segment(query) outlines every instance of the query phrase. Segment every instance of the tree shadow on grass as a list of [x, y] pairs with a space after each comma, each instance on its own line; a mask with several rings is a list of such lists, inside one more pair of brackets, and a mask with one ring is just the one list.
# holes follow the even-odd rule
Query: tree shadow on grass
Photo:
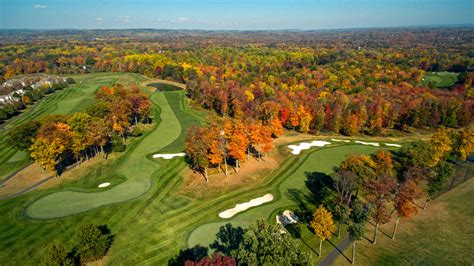
[[228, 223], [220, 227], [219, 231], [216, 235], [216, 239], [210, 246], [210, 248], [214, 249], [219, 252], [227, 256], [231, 256], [232, 251], [237, 250], [242, 242], [243, 240], [244, 230], [241, 226], [235, 227], [229, 223]]
[[308, 223], [312, 218], [312, 210], [308, 207], [308, 203], [310, 199], [305, 193], [298, 189], [288, 189], [287, 194], [288, 197], [294, 202], [298, 205], [298, 209], [295, 212], [296, 215], [302, 223]]
[[180, 250], [180, 252], [173, 258], [168, 261], [168, 265], [171, 266], [180, 266], [185, 265], [186, 261], [190, 260], [191, 261], [197, 261], [202, 259], [208, 256], [208, 248], [204, 247], [200, 245], [196, 245], [196, 246], [184, 250]]
[[307, 179], [305, 182], [306, 186], [311, 192], [313, 196], [311, 200], [316, 205], [323, 204], [327, 205], [333, 193], [334, 189], [334, 182], [331, 176], [324, 173], [318, 172], [305, 172]]
[[299, 225], [297, 224], [288, 224], [284, 226], [287, 231], [295, 238], [297, 239], [301, 239], [301, 229]]
[[[383, 225], [381, 224], [380, 223], [378, 230], [378, 231], [386, 236], [391, 239], [392, 237], [392, 236], [385, 232], [385, 231], [381, 229], [380, 225]], [[375, 230], [376, 224], [370, 220], [368, 220], [368, 223], [374, 227]], [[372, 242], [374, 241], [372, 240], [371, 240]]]

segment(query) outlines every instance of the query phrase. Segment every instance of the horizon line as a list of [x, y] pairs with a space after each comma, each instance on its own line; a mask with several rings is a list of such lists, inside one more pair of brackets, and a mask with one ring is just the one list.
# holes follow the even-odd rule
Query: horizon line
[[66, 28], [0, 28], [0, 31], [17, 30], [42, 31], [69, 30], [82, 30], [86, 31], [88, 30], [92, 31], [97, 30], [159, 30], [182, 31], [323, 31], [340, 30], [363, 29], [380, 29], [403, 28], [434, 28], [457, 27], [474, 27], [474, 23], [464, 23], [459, 24], [428, 24], [410, 25], [388, 26], [371, 26], [351, 27], [329, 28], [315, 28], [311, 29], [289, 28], [261, 29], [219, 29], [187, 28], [165, 28], [143, 27], [119, 28], [78, 28], [74, 27]]

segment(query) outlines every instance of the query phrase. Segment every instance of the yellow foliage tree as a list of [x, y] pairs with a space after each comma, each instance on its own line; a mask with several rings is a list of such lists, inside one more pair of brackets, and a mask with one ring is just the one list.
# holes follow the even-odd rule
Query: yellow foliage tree
[[56, 167], [60, 160], [60, 157], [66, 148], [62, 140], [58, 138], [50, 139], [45, 138], [41, 137], [37, 137], [34, 142], [30, 148], [30, 155], [35, 161], [37, 163], [45, 169], [54, 172], [57, 176]]
[[441, 127], [433, 134], [430, 140], [430, 143], [433, 149], [432, 161], [431, 166], [432, 166], [436, 165], [439, 161], [443, 160], [450, 152], [452, 149], [451, 144], [452, 146], [452, 142], [450, 136], [450, 130], [447, 129], [443, 127]]
[[456, 140], [453, 144], [453, 152], [460, 160], [465, 161], [469, 155], [470, 154], [474, 152], [474, 128], [467, 128], [462, 130], [457, 134]]
[[321, 256], [322, 242], [327, 239], [331, 239], [332, 235], [336, 228], [333, 220], [332, 213], [327, 210], [322, 204], [314, 211], [313, 218], [310, 224], [314, 231], [317, 236], [320, 240], [319, 256]]

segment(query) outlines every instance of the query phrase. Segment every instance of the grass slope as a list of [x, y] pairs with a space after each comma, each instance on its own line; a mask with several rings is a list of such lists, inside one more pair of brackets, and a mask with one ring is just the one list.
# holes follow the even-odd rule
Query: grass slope
[[[401, 220], [395, 241], [391, 239], [393, 228], [393, 222], [381, 227], [381, 232], [375, 246], [365, 239], [357, 243], [356, 263], [360, 265], [472, 265], [474, 254], [472, 250], [474, 243], [474, 208], [474, 178], [471, 179], [432, 201], [426, 210], [419, 209], [419, 214], [407, 220]], [[340, 256], [333, 265], [351, 265], [347, 260]], [[367, 226], [366, 237], [372, 240], [373, 232], [373, 226]], [[344, 252], [350, 259], [352, 250], [350, 248]]]

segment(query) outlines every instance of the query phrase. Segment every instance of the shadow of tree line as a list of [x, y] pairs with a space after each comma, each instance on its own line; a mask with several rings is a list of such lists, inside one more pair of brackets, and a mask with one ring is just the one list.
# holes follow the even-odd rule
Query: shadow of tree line
[[173, 266], [180, 266], [184, 265], [187, 261], [191, 261], [195, 262], [203, 259], [208, 256], [209, 248], [215, 251], [227, 256], [234, 256], [233, 252], [237, 250], [243, 241], [244, 230], [241, 226], [235, 227], [229, 223], [228, 223], [221, 227], [216, 235], [216, 240], [211, 244], [210, 244], [208, 248], [201, 245], [197, 245], [193, 247], [187, 249], [181, 250], [175, 257], [168, 261], [168, 265]]

